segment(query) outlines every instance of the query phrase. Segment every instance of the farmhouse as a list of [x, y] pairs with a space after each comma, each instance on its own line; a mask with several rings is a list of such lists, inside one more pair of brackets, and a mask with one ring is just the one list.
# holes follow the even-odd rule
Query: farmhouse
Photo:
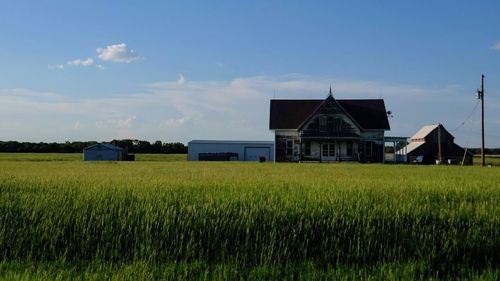
[[275, 161], [280, 162], [305, 161], [317, 161], [321, 162], [332, 161], [384, 162], [384, 132], [390, 129], [385, 106], [383, 99], [342, 100], [335, 99], [330, 90], [329, 94], [326, 99], [288, 100], [271, 100], [270, 107], [270, 130], [274, 131], [275, 137]]
[[118, 161], [127, 160], [127, 151], [124, 149], [109, 143], [100, 143], [84, 148], [83, 153], [84, 157], [84, 161]]
[[422, 163], [431, 164], [436, 163], [436, 160], [446, 163], [453, 164], [463, 163], [465, 165], [471, 165], [473, 156], [470, 152], [466, 152], [462, 147], [454, 143], [454, 136], [449, 133], [442, 124], [436, 124], [434, 125], [428, 125], [423, 127], [411, 138], [411, 142], [406, 146], [408, 161], [411, 163]]

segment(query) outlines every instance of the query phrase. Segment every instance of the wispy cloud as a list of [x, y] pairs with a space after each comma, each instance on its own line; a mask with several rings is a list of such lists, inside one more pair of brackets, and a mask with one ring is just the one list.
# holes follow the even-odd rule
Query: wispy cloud
[[138, 117], [134, 115], [132, 116], [127, 117], [124, 119], [110, 119], [96, 122], [96, 127], [101, 128], [106, 128], [125, 129], [129, 129], [132, 127], [133, 123], [137, 118]]
[[65, 66], [62, 64], [57, 64], [55, 65], [49, 65], [48, 67], [49, 69], [64, 70]]
[[129, 49], [125, 43], [118, 44], [110, 45], [104, 48], [98, 48], [96, 49], [98, 56], [98, 58], [104, 61], [108, 61], [122, 63], [129, 63], [136, 60], [140, 58], [139, 55], [135, 53], [133, 49]]
[[[414, 85], [392, 84], [374, 81], [337, 80], [296, 75], [274, 77], [266, 76], [244, 77], [227, 80], [198, 81], [194, 80], [182, 83], [177, 80], [147, 84], [141, 92], [97, 98], [76, 99], [49, 92], [39, 92], [22, 89], [0, 89], [0, 128], [3, 138], [26, 139], [22, 136], [32, 136], [42, 140], [62, 140], [66, 139], [99, 140], [128, 137], [152, 140], [179, 141], [186, 142], [193, 139], [272, 139], [272, 135], [268, 128], [269, 120], [269, 100], [273, 98], [282, 99], [322, 99], [326, 97], [330, 83], [337, 99], [356, 99], [385, 98], [386, 110], [392, 110], [394, 117], [390, 119], [391, 129], [390, 135], [411, 135], [423, 125], [439, 122], [450, 128], [456, 127], [472, 109], [476, 101], [468, 89], [457, 85], [451, 85], [438, 88], [421, 87]], [[500, 125], [492, 121], [487, 129], [491, 132], [500, 130]], [[460, 131], [454, 133], [459, 143], [467, 137]], [[489, 102], [490, 108], [500, 103], [498, 99], [492, 96]], [[457, 109], [452, 113], [443, 111], [443, 106], [452, 106]], [[500, 116], [492, 112], [491, 120], [499, 120]]]
[[179, 118], [173, 118], [161, 121], [159, 127], [162, 128], [177, 128], [182, 126], [191, 119], [189, 118], [191, 117], [183, 117]]
[[91, 66], [94, 62], [94, 60], [90, 57], [86, 59], [77, 59], [70, 61], [67, 62], [68, 65], [75, 66]]
[[494, 50], [500, 51], [500, 41], [497, 42], [490, 48]]
[[75, 130], [79, 130], [82, 129], [82, 123], [81, 125], [80, 121], [76, 121], [73, 125], [73, 129]]
[[178, 84], [183, 84], [187, 81], [186, 80], [183, 74], [181, 74], [183, 73], [179, 74], [179, 79], [177, 81]]

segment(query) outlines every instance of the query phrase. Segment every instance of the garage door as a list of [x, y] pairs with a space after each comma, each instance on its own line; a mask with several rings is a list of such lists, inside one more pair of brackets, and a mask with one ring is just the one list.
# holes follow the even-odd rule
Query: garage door
[[270, 148], [268, 147], [245, 147], [245, 161], [259, 161], [261, 157], [265, 157], [266, 161], [269, 161], [270, 157]]

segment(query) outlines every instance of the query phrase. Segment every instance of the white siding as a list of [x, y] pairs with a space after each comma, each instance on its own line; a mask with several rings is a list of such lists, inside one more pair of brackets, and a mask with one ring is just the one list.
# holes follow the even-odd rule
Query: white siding
[[261, 156], [266, 158], [266, 161], [274, 161], [274, 142], [270, 141], [228, 141], [206, 140], [195, 140], [188, 143], [188, 161], [199, 161], [199, 153], [237, 153], [238, 155], [237, 161], [259, 161]]

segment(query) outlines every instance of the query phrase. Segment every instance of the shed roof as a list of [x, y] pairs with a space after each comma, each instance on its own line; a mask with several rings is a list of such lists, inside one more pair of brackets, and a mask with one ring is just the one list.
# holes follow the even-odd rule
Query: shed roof
[[106, 143], [102, 142], [104, 143], [100, 143], [84, 148], [84, 150], [90, 150], [99, 147], [104, 148], [110, 150], [124, 150], [120, 147], [116, 146], [112, 144]]
[[[324, 100], [322, 99], [308, 99], [306, 100], [271, 100], [270, 107], [270, 129], [297, 129], [310, 115], [314, 113]], [[383, 99], [363, 99], [361, 100], [336, 100], [355, 121], [364, 129], [378, 129], [389, 130], [390, 128]]]
[[233, 144], [252, 145], [274, 145], [274, 141], [259, 141], [239, 140], [193, 140], [187, 143], [190, 144]]
[[424, 144], [426, 143], [424, 142], [412, 142], [408, 144], [407, 143], [406, 147], [401, 149], [396, 152], [399, 154], [407, 154], [413, 151], [418, 148]]

